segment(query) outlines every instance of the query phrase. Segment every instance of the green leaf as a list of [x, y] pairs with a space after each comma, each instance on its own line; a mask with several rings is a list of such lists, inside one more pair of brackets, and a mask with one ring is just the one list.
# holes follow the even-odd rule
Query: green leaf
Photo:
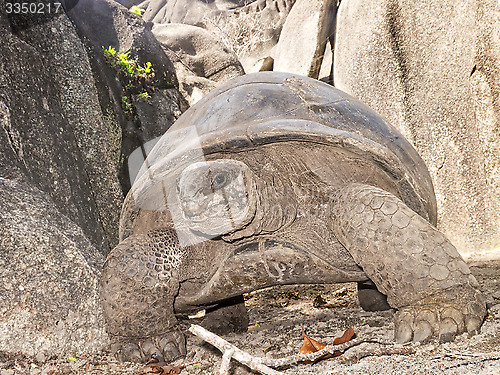
[[130, 9], [131, 12], [137, 15], [142, 17], [145, 11], [145, 9], [140, 8], [134, 5]]
[[140, 99], [147, 99], [151, 98], [151, 97], [148, 92], [144, 92], [142, 93], [137, 95], [137, 98]]
[[108, 48], [105, 48], [103, 45], [102, 47], [103, 51], [106, 56], [113, 57], [115, 56], [117, 52], [116, 51], [112, 46], [108, 46]]

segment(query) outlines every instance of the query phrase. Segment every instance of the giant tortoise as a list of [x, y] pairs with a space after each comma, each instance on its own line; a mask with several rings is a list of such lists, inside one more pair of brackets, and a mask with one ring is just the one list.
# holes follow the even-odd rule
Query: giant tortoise
[[248, 322], [242, 294], [266, 287], [287, 284], [354, 282], [371, 282], [376, 287], [359, 296], [362, 305], [378, 308], [385, 302], [373, 296], [385, 294], [388, 305], [395, 309], [395, 338], [398, 342], [437, 340], [446, 341], [463, 332], [477, 333], [485, 315], [485, 302], [468, 267], [450, 241], [436, 227], [436, 202], [428, 170], [416, 151], [394, 127], [359, 101], [327, 84], [309, 78], [283, 73], [263, 72], [239, 77], [217, 88], [185, 112], [157, 143], [149, 154], [125, 201], [120, 222], [120, 243], [110, 254], [104, 266], [101, 283], [101, 297], [109, 331], [114, 341], [113, 349], [122, 360], [141, 360], [152, 355], [163, 355], [167, 361], [185, 353], [185, 337], [178, 327], [178, 315], [203, 308], [218, 319], [227, 318], [227, 326], [237, 330], [245, 329]]

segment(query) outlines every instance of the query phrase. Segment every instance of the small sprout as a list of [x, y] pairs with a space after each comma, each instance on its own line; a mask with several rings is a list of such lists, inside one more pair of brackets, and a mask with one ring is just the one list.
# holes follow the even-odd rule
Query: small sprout
[[113, 47], [109, 46], [110, 47], [106, 48], [103, 46], [102, 47], [103, 51], [105, 55], [109, 57], [113, 57], [115, 56], [117, 52], [116, 51]]
[[105, 56], [109, 58], [111, 66], [119, 68], [123, 72], [130, 78], [136, 78], [140, 77], [145, 78], [152, 79], [154, 76], [153, 70], [151, 62], [146, 62], [144, 66], [139, 65], [138, 62], [130, 57], [130, 52], [128, 51], [117, 52], [114, 48], [110, 46], [106, 48], [102, 45], [103, 52]]
[[200, 367], [202, 365], [200, 363], [196, 363], [196, 365], [195, 363], [193, 367], [196, 369]]
[[72, 356], [68, 357], [68, 361], [69, 360], [73, 362], [77, 360], [77, 358]]
[[135, 96], [139, 99], [142, 99], [147, 100], [145, 99], [150, 99], [151, 97], [148, 92], [145, 92], [141, 93]]
[[129, 52], [122, 52], [117, 55], [118, 60], [117, 64], [123, 71], [132, 75], [134, 72], [134, 66], [135, 62], [129, 58]]
[[130, 12], [131, 12], [141, 17], [142, 17], [145, 11], [145, 9], [140, 8], [134, 5], [130, 8]]
[[142, 68], [139, 64], [136, 69], [139, 74], [144, 74], [146, 75], [151, 73], [152, 71], [152, 66], [151, 62], [146, 62], [145, 66], [143, 67]]
[[131, 113], [132, 109], [132, 106], [130, 102], [129, 103], [129, 98], [126, 96], [122, 96], [122, 107], [125, 113]]

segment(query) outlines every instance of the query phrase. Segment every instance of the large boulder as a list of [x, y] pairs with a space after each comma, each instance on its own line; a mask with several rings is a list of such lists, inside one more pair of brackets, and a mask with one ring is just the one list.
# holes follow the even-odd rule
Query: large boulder
[[[218, 14], [225, 11], [243, 7], [249, 3], [255, 2], [255, 0], [251, 1], [245, 0], [220, 0], [214, 1], [192, 0], [178, 0], [174, 1], [166, 0], [151, 0], [144, 14], [145, 20], [151, 21], [157, 23], [178, 23], [202, 26], [205, 24], [205, 18], [208, 12]], [[260, 0], [259, 3], [265, 3], [265, 1]]]
[[102, 349], [108, 342], [101, 310], [98, 289], [98, 281], [104, 257], [88, 239], [80, 228], [72, 219], [62, 214], [49, 195], [20, 179], [12, 180], [0, 178], [0, 242], [2, 246], [2, 255], [0, 259], [0, 351], [17, 353], [18, 352], [41, 359], [78, 353], [91, 353]]
[[[116, 135], [113, 145], [117, 158], [118, 175], [124, 194], [128, 191], [131, 185], [131, 174], [135, 173], [129, 169], [128, 158], [132, 153], [163, 134], [181, 114], [181, 99], [174, 67], [151, 31], [152, 24], [146, 22], [140, 17], [113, 0], [79, 0], [67, 14], [76, 26], [79, 34], [88, 52], [95, 80], [100, 103], [107, 127]], [[103, 48], [114, 48], [117, 53], [128, 52], [130, 59], [136, 60], [141, 67], [150, 62], [155, 76], [152, 84], [136, 84], [137, 79], [127, 79], [116, 67], [112, 67], [103, 52]], [[139, 99], [141, 94], [148, 92], [147, 99]], [[128, 107], [124, 109], [125, 102]]]
[[271, 55], [279, 37], [284, 22], [296, 0], [221, 0], [213, 1], [191, 0], [180, 0], [176, 1], [162, 0], [150, 0], [143, 16], [145, 20], [161, 24], [172, 23], [179, 23], [202, 27], [213, 33], [235, 52], [247, 72], [258, 71], [262, 65], [265, 58]]
[[360, 99], [384, 116], [411, 141], [427, 164], [432, 176], [438, 202], [438, 225], [463, 253], [498, 248], [500, 241], [500, 138], [499, 129], [500, 107], [500, 24], [497, 16], [500, 11], [498, 3], [492, 0], [432, 0], [423, 2], [382, 0], [371, 1], [354, 0], [341, 3], [338, 15], [334, 75], [336, 86]]
[[[97, 288], [97, 282], [105, 256], [118, 241], [118, 224], [123, 195], [131, 181], [120, 184], [120, 170], [128, 168], [125, 161], [127, 153], [162, 134], [179, 115], [179, 94], [172, 64], [151, 32], [151, 26], [119, 4], [109, 0], [79, 0], [69, 12], [72, 20], [65, 14], [42, 18], [37, 15], [5, 14], [4, 0], [0, 0], [0, 126], [0, 242], [3, 246], [0, 267], [0, 350], [43, 358], [73, 354], [77, 352], [91, 353], [103, 348], [107, 342]], [[138, 97], [127, 98], [132, 109], [125, 113], [122, 96], [128, 89], [121, 80], [123, 76], [105, 60], [101, 46], [114, 47], [119, 51], [127, 51], [142, 66], [151, 61], [155, 76], [154, 86], [142, 102]]]
[[87, 52], [79, 37], [73, 24], [64, 13], [40, 23], [36, 15], [7, 16], [0, 1], [0, 106], [0, 242], [2, 246], [0, 265], [0, 350], [48, 358], [82, 352], [88, 353], [102, 349], [107, 342], [98, 296], [97, 283], [105, 255], [118, 239], [118, 222], [123, 195], [117, 175], [118, 159], [112, 144], [120, 141], [121, 135], [105, 119]]
[[[77, 224], [95, 247], [106, 254], [117, 241], [118, 223], [123, 196], [117, 177], [113, 153], [109, 145], [112, 134], [105, 125], [86, 51], [68, 17], [61, 16], [42, 24], [33, 23], [32, 27], [18, 30], [14, 35], [6, 13], [0, 12], [0, 50], [0, 100], [7, 120], [0, 129], [6, 141], [0, 143], [3, 164], [0, 168], [6, 175], [23, 176], [39, 189], [47, 193], [61, 212]], [[11, 18], [13, 27], [23, 19]]]
[[218, 85], [230, 79], [245, 74], [243, 68], [236, 55], [231, 51], [215, 36], [202, 28], [184, 24], [154, 24], [152, 31], [155, 37], [161, 44], [165, 52], [173, 62], [179, 79], [180, 92], [187, 98], [190, 106]]
[[[331, 44], [333, 46], [336, 23], [337, 0], [299, 0], [293, 7], [284, 24], [274, 55], [274, 71], [278, 71], [294, 73], [318, 79], [325, 77], [320, 77], [321, 68], [327, 48], [331, 51]], [[330, 69], [327, 69], [327, 77], [330, 73]]]

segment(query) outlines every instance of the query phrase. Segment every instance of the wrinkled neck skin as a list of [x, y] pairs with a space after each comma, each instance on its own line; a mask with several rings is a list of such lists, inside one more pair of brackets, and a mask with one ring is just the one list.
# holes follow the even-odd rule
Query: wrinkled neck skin
[[249, 223], [232, 232], [222, 236], [223, 240], [230, 242], [246, 237], [261, 234], [272, 233], [291, 225], [294, 221], [314, 217], [326, 223], [330, 222], [335, 212], [340, 186], [333, 186], [325, 184], [318, 176], [310, 172], [301, 175], [285, 173], [294, 177], [290, 178], [274, 173], [267, 176], [254, 176], [254, 191], [256, 199], [248, 199], [255, 204], [255, 214]]
[[289, 181], [280, 176], [270, 174], [266, 176], [258, 176], [254, 175], [252, 188], [248, 195], [254, 195], [254, 199], [249, 198], [249, 202], [255, 205], [255, 209], [249, 209], [255, 213], [250, 221], [245, 225], [241, 226], [237, 230], [222, 236], [223, 240], [230, 242], [246, 237], [250, 237], [254, 235], [269, 233], [274, 232], [292, 223], [297, 216], [298, 204], [294, 189]]

